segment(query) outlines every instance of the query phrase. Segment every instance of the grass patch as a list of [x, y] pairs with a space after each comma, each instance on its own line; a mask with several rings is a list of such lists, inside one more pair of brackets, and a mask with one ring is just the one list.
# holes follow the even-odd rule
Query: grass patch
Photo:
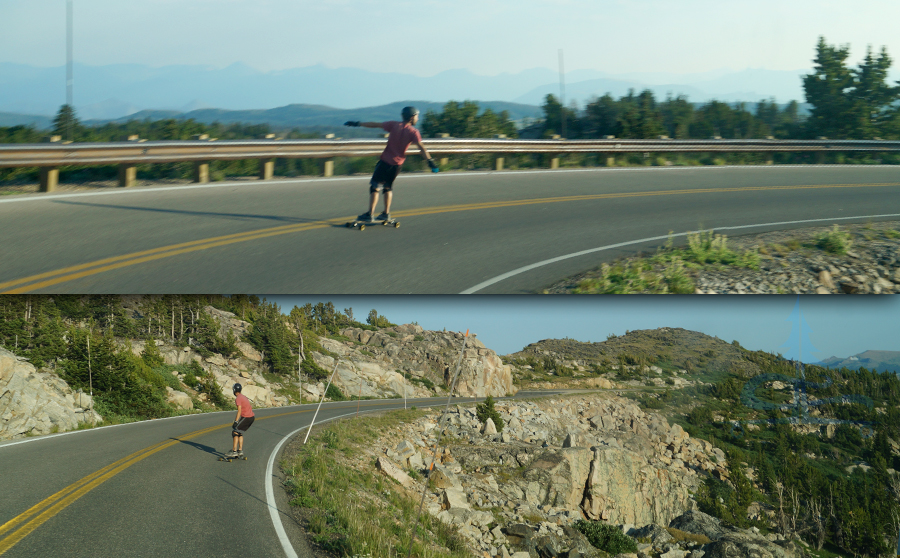
[[425, 411], [396, 411], [376, 416], [368, 416], [363, 420], [346, 420], [333, 423], [318, 433], [292, 457], [281, 463], [286, 476], [285, 484], [292, 499], [291, 504], [302, 508], [312, 541], [323, 550], [342, 556], [369, 555], [374, 558], [404, 556], [411, 550], [412, 555], [434, 557], [460, 557], [469, 556], [464, 540], [454, 528], [423, 512], [417, 538], [412, 536], [419, 501], [397, 485], [376, 471], [369, 460], [358, 461], [359, 467], [350, 466], [341, 456], [359, 454], [385, 430], [421, 417]]
[[838, 225], [834, 225], [833, 229], [828, 232], [820, 234], [816, 239], [816, 246], [828, 253], [839, 255], [844, 255], [850, 248], [852, 244], [849, 232], [841, 231]]
[[676, 542], [688, 541], [703, 544], [707, 544], [712, 542], [706, 535], [689, 533], [674, 528], [668, 527], [665, 529], [672, 535]]

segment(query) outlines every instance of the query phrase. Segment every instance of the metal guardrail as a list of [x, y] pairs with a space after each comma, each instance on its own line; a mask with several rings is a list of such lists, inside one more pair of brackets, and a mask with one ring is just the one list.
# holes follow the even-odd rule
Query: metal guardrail
[[[271, 178], [275, 158], [326, 158], [325, 175], [330, 176], [333, 171], [333, 159], [339, 157], [379, 156], [385, 147], [386, 139], [262, 140], [240, 140], [212, 141], [200, 139], [188, 141], [131, 141], [116, 143], [72, 143], [12, 144], [0, 145], [0, 167], [41, 167], [42, 190], [49, 191], [55, 187], [59, 167], [66, 165], [120, 165], [120, 185], [127, 186], [134, 183], [134, 164], [192, 162], [196, 164], [195, 181], [202, 182], [208, 181], [208, 162], [215, 160], [260, 159], [261, 163], [260, 178]], [[597, 153], [612, 157], [618, 154], [643, 153], [686, 153], [695, 152], [714, 153], [839, 152], [900, 152], [900, 141], [886, 140], [782, 140], [766, 139], [736, 140], [730, 139], [684, 140], [663, 139], [647, 140], [618, 139], [572, 140], [555, 139], [545, 140], [436, 138], [423, 140], [429, 152], [438, 157], [484, 153], [497, 155], [497, 168], [502, 170], [503, 154], [552, 154], [551, 168], [558, 166], [558, 156], [572, 153]]]

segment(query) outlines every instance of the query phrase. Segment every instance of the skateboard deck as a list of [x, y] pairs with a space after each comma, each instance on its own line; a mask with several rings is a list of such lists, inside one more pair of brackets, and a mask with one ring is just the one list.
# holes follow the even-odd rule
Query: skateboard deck
[[223, 455], [218, 458], [219, 461], [223, 461], [230, 462], [234, 460], [247, 460], [247, 456], [233, 457], [228, 457], [224, 455]]
[[356, 220], [346, 223], [346, 228], [357, 228], [362, 231], [369, 225], [376, 225], [380, 224], [384, 226], [392, 226], [396, 228], [400, 226], [400, 222], [395, 219], [390, 219], [382, 221], [362, 221]]

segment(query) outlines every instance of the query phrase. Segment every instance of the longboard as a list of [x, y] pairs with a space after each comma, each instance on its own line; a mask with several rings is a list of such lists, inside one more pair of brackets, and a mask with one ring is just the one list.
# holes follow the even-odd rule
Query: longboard
[[228, 457], [223, 455], [218, 458], [219, 461], [223, 461], [230, 462], [234, 460], [247, 460], [247, 456], [233, 457]]
[[375, 225], [379, 223], [385, 226], [389, 226], [390, 225], [397, 229], [400, 225], [400, 222], [395, 219], [390, 219], [382, 221], [361, 221], [357, 220], [345, 223], [347, 228], [357, 228], [361, 231], [365, 229], [367, 225]]

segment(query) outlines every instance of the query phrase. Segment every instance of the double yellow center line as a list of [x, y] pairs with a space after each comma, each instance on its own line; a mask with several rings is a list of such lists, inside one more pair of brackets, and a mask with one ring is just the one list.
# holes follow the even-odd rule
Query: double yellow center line
[[[353, 216], [280, 226], [180, 243], [118, 256], [111, 257], [0, 283], [0, 294], [15, 294], [29, 292], [108, 271], [192, 252], [243, 242], [322, 228], [337, 226], [354, 219]], [[802, 185], [786, 186], [754, 186], [730, 188], [711, 188], [598, 194], [552, 197], [439, 206], [399, 212], [395, 214], [397, 218], [466, 211], [555, 203], [656, 196], [789, 190], [844, 188], [868, 188], [900, 186], [897, 182], [887, 183]]]

